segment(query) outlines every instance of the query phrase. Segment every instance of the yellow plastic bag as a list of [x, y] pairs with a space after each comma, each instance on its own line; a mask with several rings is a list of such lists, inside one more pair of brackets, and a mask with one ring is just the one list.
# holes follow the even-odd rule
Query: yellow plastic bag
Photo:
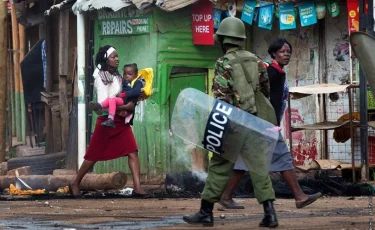
[[134, 79], [131, 83], [131, 86], [132, 88], [136, 80], [140, 79], [138, 78], [143, 78], [145, 81], [145, 86], [143, 87], [143, 91], [145, 95], [145, 98], [143, 99], [146, 99], [152, 95], [152, 91], [153, 73], [153, 69], [151, 68], [147, 68], [140, 70], [138, 73], [138, 77]]

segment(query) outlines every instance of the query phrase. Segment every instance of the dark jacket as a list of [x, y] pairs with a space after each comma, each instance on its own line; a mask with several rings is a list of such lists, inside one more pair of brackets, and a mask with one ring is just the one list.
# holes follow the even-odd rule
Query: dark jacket
[[274, 67], [274, 66], [270, 65], [267, 69], [270, 85], [270, 101], [275, 110], [276, 115], [277, 119], [278, 125], [280, 125], [281, 119], [284, 111], [282, 111], [283, 105], [283, 101], [284, 87], [286, 79], [286, 75], [285, 72], [281, 71]]
[[[126, 81], [123, 81], [123, 87], [122, 92], [125, 93], [127, 94], [125, 95], [127, 96], [123, 97], [124, 103], [124, 105], [130, 102], [133, 102], [135, 106], [137, 105], [139, 98], [145, 83], [143, 79], [140, 79], [136, 80], [133, 86], [133, 88], [131, 87], [131, 83]], [[134, 115], [130, 122], [130, 125], [133, 125], [133, 123]]]

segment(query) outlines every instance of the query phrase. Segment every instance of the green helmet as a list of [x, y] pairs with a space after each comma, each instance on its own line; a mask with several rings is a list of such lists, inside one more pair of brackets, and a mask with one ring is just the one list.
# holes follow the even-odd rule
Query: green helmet
[[216, 35], [221, 36], [225, 36], [242, 39], [246, 39], [246, 35], [245, 26], [243, 22], [239, 19], [235, 17], [227, 17], [221, 22], [219, 27], [216, 33]]
[[222, 42], [224, 44], [232, 44], [237, 45], [241, 47], [244, 47], [245, 45], [245, 39], [241, 39], [230, 37], [223, 37]]

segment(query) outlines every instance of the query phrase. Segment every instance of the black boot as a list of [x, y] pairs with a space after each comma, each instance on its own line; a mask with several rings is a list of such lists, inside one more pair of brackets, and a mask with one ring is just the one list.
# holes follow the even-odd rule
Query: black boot
[[111, 119], [108, 119], [100, 124], [103, 126], [105, 126], [111, 128], [116, 128], [115, 122]]
[[278, 225], [278, 221], [276, 215], [275, 210], [273, 206], [273, 201], [269, 200], [262, 203], [263, 204], [264, 212], [264, 216], [263, 220], [259, 223], [259, 227], [270, 227], [270, 228], [279, 226]]
[[183, 217], [183, 220], [188, 223], [191, 224], [196, 224], [196, 225], [200, 224], [204, 226], [208, 226], [212, 227], [214, 224], [213, 218], [213, 214], [212, 209], [213, 211], [214, 204], [202, 199], [201, 202], [201, 206], [200, 211], [193, 215], [187, 215]]

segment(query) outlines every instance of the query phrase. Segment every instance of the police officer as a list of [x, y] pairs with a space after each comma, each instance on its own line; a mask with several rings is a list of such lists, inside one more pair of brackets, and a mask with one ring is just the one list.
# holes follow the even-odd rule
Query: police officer
[[[245, 43], [246, 36], [245, 31], [245, 25], [241, 20], [234, 17], [228, 17], [222, 21], [214, 37], [216, 42], [220, 43], [222, 49], [225, 55], [218, 59], [215, 68], [215, 74], [212, 88], [215, 97], [272, 123], [277, 123], [275, 113], [267, 98], [269, 95], [269, 88], [267, 72], [262, 61], [256, 56], [243, 48]], [[206, 183], [201, 198], [201, 208], [196, 214], [182, 217], [184, 221], [190, 224], [202, 224], [208, 226], [213, 226], [213, 211], [214, 203], [218, 202], [231, 176], [234, 164], [216, 154], [214, 154], [210, 161]], [[277, 227], [278, 223], [273, 203], [275, 199], [275, 195], [272, 184], [267, 172], [262, 175], [250, 171], [250, 175], [252, 180], [255, 195], [259, 203], [263, 204], [264, 212], [264, 218], [259, 224], [260, 227]], [[250, 164], [244, 160], [247, 166], [257, 164]], [[263, 154], [261, 153], [250, 153], [253, 154]]]

